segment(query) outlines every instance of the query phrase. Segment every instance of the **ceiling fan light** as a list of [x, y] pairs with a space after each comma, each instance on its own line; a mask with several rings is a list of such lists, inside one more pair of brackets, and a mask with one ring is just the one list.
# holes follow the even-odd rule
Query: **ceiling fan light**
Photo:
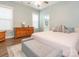
[[35, 1], [34, 5], [40, 7], [42, 5], [42, 1]]

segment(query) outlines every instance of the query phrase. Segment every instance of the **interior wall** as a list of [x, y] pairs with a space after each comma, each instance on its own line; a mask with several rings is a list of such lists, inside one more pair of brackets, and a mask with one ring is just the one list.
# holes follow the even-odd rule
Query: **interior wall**
[[40, 24], [41, 22], [40, 27], [43, 28], [44, 24], [43, 26], [44, 22], [44, 18], [43, 18], [45, 14], [49, 14], [50, 16], [49, 24], [50, 28], [51, 28], [57, 25], [63, 24], [68, 27], [74, 27], [79, 26], [79, 2], [77, 1], [65, 1], [61, 2], [58, 2], [55, 4], [49, 7], [42, 10], [41, 10], [40, 14], [42, 18], [40, 18]]
[[[13, 27], [21, 27], [22, 22], [25, 22], [25, 26], [29, 26], [27, 25], [32, 26], [32, 13], [36, 13], [39, 14], [39, 11], [33, 8], [26, 5], [24, 5], [21, 3], [19, 3], [11, 1], [0, 1], [0, 4], [6, 6], [12, 7], [13, 9]], [[7, 30], [7, 35], [6, 33], [7, 37], [13, 37], [13, 32], [9, 30], [8, 32]]]
[[25, 22], [26, 27], [27, 25], [32, 26], [32, 13], [34, 12], [39, 14], [39, 11], [33, 8], [26, 5], [24, 5], [20, 3], [13, 2], [11, 1], [12, 2], [8, 1], [2, 1], [4, 2], [0, 2], [0, 4], [2, 4], [6, 6], [11, 6], [13, 8], [14, 12], [12, 13], [14, 13], [13, 18], [14, 23], [14, 27], [21, 27], [21, 23], [24, 22]]

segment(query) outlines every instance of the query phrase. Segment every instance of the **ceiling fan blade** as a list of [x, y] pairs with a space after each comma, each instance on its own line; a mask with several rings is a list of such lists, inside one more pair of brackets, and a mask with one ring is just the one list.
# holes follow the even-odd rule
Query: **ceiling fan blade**
[[48, 4], [48, 1], [44, 1], [44, 3]]

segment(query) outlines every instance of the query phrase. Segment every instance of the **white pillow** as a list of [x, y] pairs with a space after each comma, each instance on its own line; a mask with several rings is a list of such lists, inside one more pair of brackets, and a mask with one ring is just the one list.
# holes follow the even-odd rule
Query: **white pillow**
[[59, 25], [52, 28], [53, 33], [54, 32], [60, 32], [69, 33], [69, 31], [67, 27], [63, 25]]
[[53, 26], [52, 31], [57, 32], [63, 32], [64, 30], [64, 26], [62, 29], [62, 25], [59, 25], [54, 27]]
[[76, 27], [75, 30], [75, 32], [79, 32], [79, 27]]

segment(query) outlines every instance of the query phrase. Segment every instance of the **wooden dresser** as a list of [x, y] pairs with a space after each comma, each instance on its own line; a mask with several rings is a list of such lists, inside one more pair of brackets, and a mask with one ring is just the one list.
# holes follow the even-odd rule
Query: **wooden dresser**
[[34, 31], [34, 28], [32, 27], [16, 27], [15, 30], [15, 38], [28, 37], [30, 37]]
[[0, 41], [4, 41], [5, 39], [5, 31], [1, 31], [3, 32], [0, 32]]

